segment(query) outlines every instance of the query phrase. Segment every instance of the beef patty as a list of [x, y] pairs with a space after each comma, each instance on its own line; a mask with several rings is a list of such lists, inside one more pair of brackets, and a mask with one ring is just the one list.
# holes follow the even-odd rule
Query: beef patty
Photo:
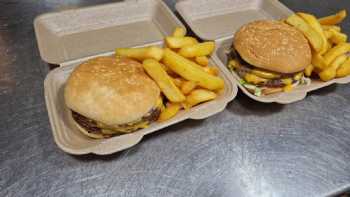
[[[88, 132], [91, 133], [99, 134], [102, 132], [102, 128], [98, 127], [98, 126], [97, 122], [82, 115], [76, 112], [72, 111], [72, 116], [75, 121]], [[118, 125], [118, 127], [128, 127], [139, 124], [141, 122], [152, 122], [157, 120], [161, 112], [159, 108], [153, 108], [153, 109], [138, 121], [131, 123], [129, 123]]]
[[[233, 59], [234, 60], [238, 61], [241, 66], [240, 67], [236, 69], [236, 73], [237, 73], [239, 77], [244, 78], [244, 77], [247, 73], [251, 73], [254, 68], [254, 66], [245, 61], [239, 54], [236, 50], [233, 49], [232, 48], [228, 54], [228, 59], [231, 60]], [[293, 78], [296, 73], [286, 74], [278, 73], [280, 76], [280, 78], [274, 79], [269, 79], [266, 83], [260, 84], [258, 84], [258, 86], [265, 87], [271, 87], [275, 88], [280, 87], [284, 87], [285, 85], [282, 80], [282, 79], [289, 78], [293, 80], [292, 83], [294, 83], [298, 81], [293, 79]], [[258, 68], [261, 70], [264, 70], [262, 69]], [[272, 71], [268, 71], [266, 72], [270, 72]]]

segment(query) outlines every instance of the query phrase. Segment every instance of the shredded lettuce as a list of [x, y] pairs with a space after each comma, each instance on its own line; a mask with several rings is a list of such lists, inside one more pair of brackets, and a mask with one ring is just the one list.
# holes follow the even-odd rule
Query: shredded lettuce
[[239, 83], [242, 85], [247, 84], [247, 82], [245, 80], [241, 79], [240, 78]]
[[262, 88], [260, 88], [254, 85], [248, 83], [244, 80], [242, 79], [238, 82], [242, 85], [247, 89], [252, 91], [254, 95], [259, 97], [260, 96], [262, 95]]
[[256, 88], [254, 94], [255, 96], [260, 97], [262, 94], [262, 89], [257, 87]]
[[[255, 85], [249, 83], [243, 79], [240, 79], [239, 82], [242, 86], [249, 90], [251, 91], [249, 92], [254, 92], [253, 94], [258, 97], [262, 95], [263, 88], [258, 87]], [[302, 75], [302, 77], [295, 83], [291, 86], [295, 87], [300, 84], [305, 85], [310, 85], [311, 83], [311, 79]], [[227, 66], [231, 72], [235, 72], [235, 68], [234, 68], [229, 64], [227, 64]]]

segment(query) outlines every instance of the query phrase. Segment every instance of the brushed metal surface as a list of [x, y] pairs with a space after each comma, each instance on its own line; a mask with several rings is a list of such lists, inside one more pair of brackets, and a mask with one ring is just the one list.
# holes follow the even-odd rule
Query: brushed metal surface
[[[303, 101], [288, 105], [268, 104], [258, 103], [241, 94], [230, 104], [224, 112], [202, 121], [189, 120], [164, 129], [149, 136], [138, 145], [124, 152], [102, 157], [91, 155], [77, 157], [65, 154], [54, 144], [44, 102], [43, 91], [43, 81], [50, 67], [40, 59], [34, 35], [32, 22], [35, 16], [44, 12], [109, 2], [105, 0], [57, 0], [1, 0], [0, 5], [0, 196], [230, 196], [322, 196], [343, 190], [350, 186], [350, 85], [335, 85], [312, 93]], [[341, 8], [350, 8], [350, 2], [346, 0], [281, 0], [292, 9], [312, 12], [320, 16], [332, 13]], [[341, 26], [350, 35], [350, 19]], [[173, 7], [174, 0], [168, 0], [169, 5]]]

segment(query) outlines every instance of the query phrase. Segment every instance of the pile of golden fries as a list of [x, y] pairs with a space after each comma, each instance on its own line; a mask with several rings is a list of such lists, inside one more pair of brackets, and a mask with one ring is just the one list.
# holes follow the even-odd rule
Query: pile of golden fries
[[186, 29], [179, 27], [174, 30], [173, 35], [165, 38], [165, 48], [156, 47], [132, 48], [116, 48], [116, 56], [123, 56], [135, 59], [143, 63], [143, 67], [148, 74], [158, 85], [162, 93], [166, 99], [166, 104], [164, 105], [158, 121], [164, 121], [173, 117], [183, 108], [186, 110], [198, 104], [215, 99], [219, 91], [224, 88], [224, 80], [218, 76], [219, 72], [218, 68], [214, 66], [209, 66], [209, 57], [215, 48], [215, 43], [210, 41], [199, 43], [197, 39], [186, 35]]
[[347, 42], [347, 35], [341, 32], [341, 27], [337, 26], [346, 18], [347, 14], [346, 10], [343, 10], [333, 15], [317, 19], [314, 15], [299, 12], [287, 18], [285, 22], [295, 27], [301, 31], [308, 40], [312, 49], [312, 64], [307, 67], [304, 72], [306, 76], [311, 76], [313, 72], [318, 75], [321, 80], [326, 81], [350, 75], [350, 57], [347, 55], [350, 50], [350, 43]]

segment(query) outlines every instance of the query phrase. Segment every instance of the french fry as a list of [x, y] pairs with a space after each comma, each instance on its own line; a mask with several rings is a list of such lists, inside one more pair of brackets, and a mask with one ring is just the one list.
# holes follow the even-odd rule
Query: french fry
[[298, 15], [294, 14], [289, 17], [286, 20], [287, 23], [295, 27], [301, 31], [308, 40], [310, 43], [312, 47], [316, 52], [320, 52], [323, 48], [323, 46], [324, 46], [322, 37], [308, 24], [300, 17]]
[[182, 93], [185, 95], [189, 94], [190, 92], [196, 88], [197, 84], [196, 82], [192, 81], [186, 81], [182, 83], [181, 88]]
[[336, 76], [336, 70], [335, 70], [331, 68], [328, 68], [322, 71], [318, 74], [321, 80], [324, 81], [329, 81], [335, 78]]
[[333, 45], [330, 40], [327, 40], [327, 51], [333, 47]]
[[347, 59], [347, 56], [345, 55], [340, 55], [331, 63], [329, 67], [326, 68], [326, 69], [319, 73], [319, 75], [320, 79], [324, 81], [328, 81], [334, 79], [336, 76], [337, 71], [338, 67], [344, 63]]
[[185, 57], [190, 58], [201, 56], [203, 56], [210, 55], [213, 51], [215, 47], [215, 43], [211, 41], [207, 41], [209, 42], [204, 42], [193, 45], [188, 46], [184, 46], [184, 47], [180, 49], [179, 54]]
[[347, 36], [346, 34], [338, 32], [332, 29], [330, 29], [330, 31], [332, 34], [332, 36], [330, 38], [331, 42], [335, 44], [338, 44], [346, 42], [348, 37]]
[[158, 122], [162, 122], [170, 119], [176, 115], [182, 107], [180, 103], [168, 103], [165, 108], [160, 114], [158, 120]]
[[326, 31], [327, 30], [333, 29], [334, 30], [338, 32], [341, 32], [341, 27], [336, 25], [322, 25], [322, 29]]
[[205, 66], [207, 67], [203, 67], [203, 70], [209, 74], [214, 75], [212, 76], [217, 76], [219, 73], [219, 69], [217, 67], [211, 66]]
[[145, 60], [146, 59], [152, 58], [158, 61], [159, 61], [162, 59], [163, 55], [163, 49], [158, 47], [146, 47], [142, 48], [117, 48], [115, 51], [116, 55], [123, 56], [135, 59], [141, 61]]
[[315, 67], [311, 64], [305, 68], [304, 73], [307, 77], [311, 76], [312, 72], [314, 68]]
[[162, 68], [166, 71], [168, 75], [173, 76], [177, 74], [175, 73], [165, 65], [163, 64], [161, 64]]
[[341, 65], [347, 60], [348, 56], [344, 54], [339, 56], [330, 64], [329, 68], [330, 67], [331, 67], [335, 69], [336, 71], [340, 65]]
[[182, 27], [176, 27], [173, 33], [173, 36], [176, 37], [184, 37], [186, 34], [186, 29]]
[[207, 66], [209, 62], [209, 59], [205, 56], [199, 56], [195, 57], [196, 64], [197, 63], [202, 66]]
[[324, 56], [324, 58], [326, 65], [328, 65], [337, 57], [350, 51], [350, 44], [348, 43], [341, 43], [337, 45], [329, 50]]
[[335, 25], [340, 23], [346, 18], [347, 14], [346, 10], [342, 10], [340, 11], [334, 15], [327, 16], [322, 18], [318, 19], [320, 23], [320, 24], [325, 25]]
[[171, 78], [162, 67], [160, 63], [153, 59], [148, 59], [143, 61], [143, 66], [146, 71], [151, 77], [158, 85], [161, 90], [168, 99], [173, 102], [181, 102], [185, 100], [186, 99], [185, 97], [179, 89], [174, 83]]
[[182, 108], [183, 108], [187, 111], [190, 110], [191, 106], [189, 106], [186, 102], [182, 102], [181, 104]]
[[328, 65], [326, 63], [324, 57], [319, 54], [315, 53], [312, 56], [312, 64], [315, 68], [315, 69], [320, 71], [326, 69]]
[[326, 38], [326, 39], [330, 39], [333, 35], [332, 31], [331, 30], [331, 29], [327, 30], [324, 30], [324, 34]]
[[181, 78], [172, 78], [172, 79], [174, 83], [177, 87], [181, 87], [184, 82], [185, 81]]
[[340, 78], [343, 77], [350, 75], [350, 58], [349, 58], [341, 65], [340, 65], [336, 72], [336, 77]]
[[203, 102], [215, 99], [217, 97], [216, 93], [205, 89], [197, 89], [195, 90], [194, 90], [187, 96], [186, 101], [186, 105], [190, 107], [191, 107]]
[[170, 48], [175, 49], [181, 48], [185, 46], [188, 46], [193, 45], [198, 43], [198, 42], [195, 38], [191, 37], [176, 37], [170, 36], [165, 38], [166, 45]]
[[163, 60], [164, 63], [173, 71], [187, 80], [197, 82], [200, 87], [206, 88], [210, 90], [215, 90], [224, 88], [224, 83], [223, 79], [219, 78], [220, 77], [213, 76], [207, 73], [202, 69], [201, 70], [202, 67], [195, 63], [170, 50], [171, 49], [165, 49]]
[[322, 48], [319, 53], [322, 54], [324, 54], [327, 50], [327, 40], [325, 36], [322, 28], [320, 24], [315, 16], [310, 14], [299, 12], [300, 13], [296, 13], [307, 22], [319, 35], [322, 38], [323, 42]]

